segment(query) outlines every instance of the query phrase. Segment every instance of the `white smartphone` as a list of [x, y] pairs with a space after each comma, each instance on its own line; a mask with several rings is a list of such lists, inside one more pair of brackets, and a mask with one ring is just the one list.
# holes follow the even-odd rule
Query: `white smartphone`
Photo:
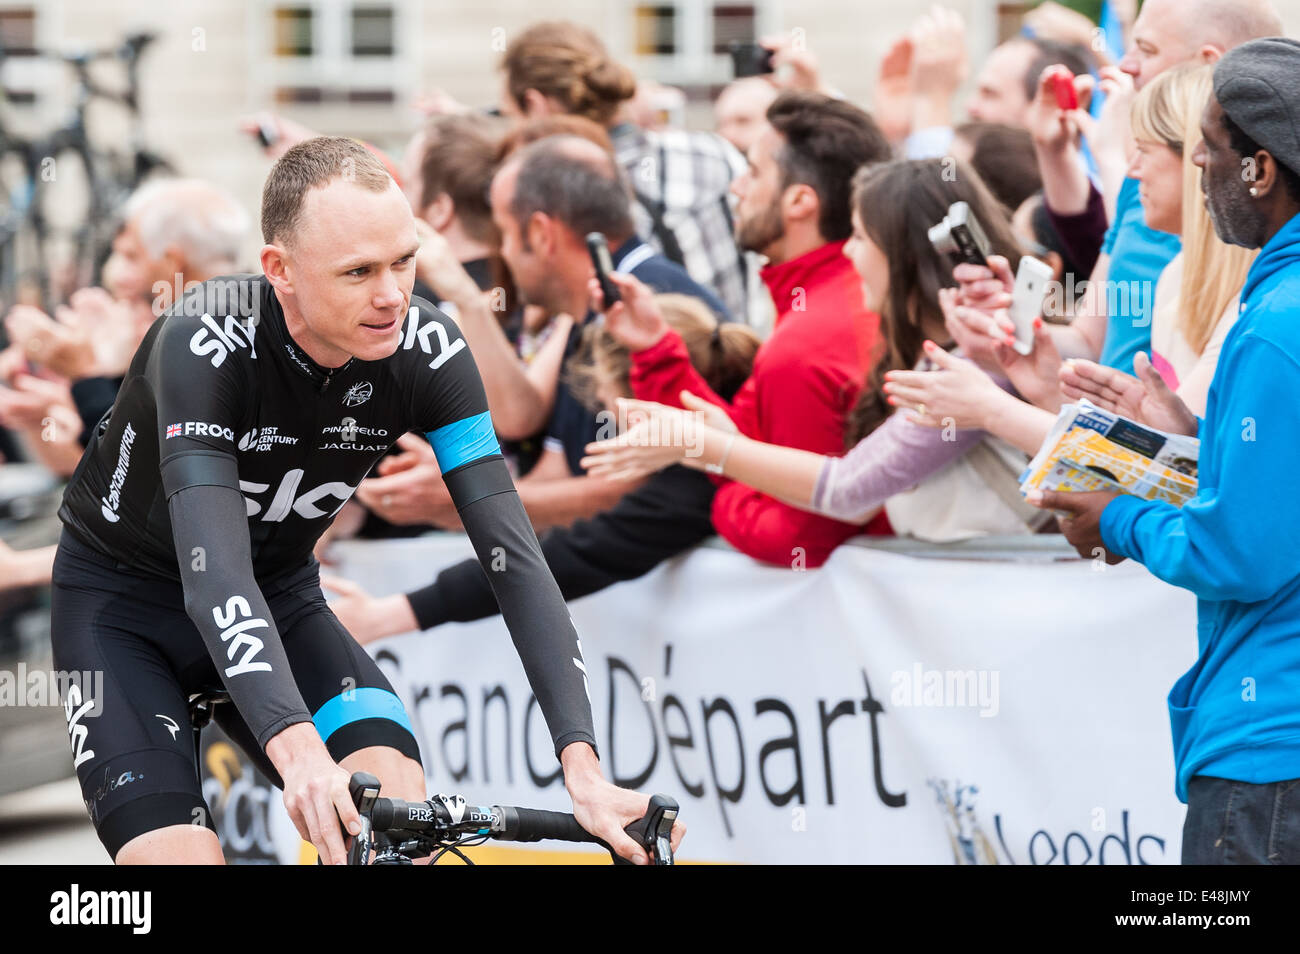
[[1040, 260], [1026, 255], [1021, 258], [1017, 270], [1009, 314], [1015, 328], [1015, 350], [1022, 355], [1028, 355], [1033, 349], [1033, 323], [1041, 314], [1047, 284], [1054, 276], [1050, 266]]

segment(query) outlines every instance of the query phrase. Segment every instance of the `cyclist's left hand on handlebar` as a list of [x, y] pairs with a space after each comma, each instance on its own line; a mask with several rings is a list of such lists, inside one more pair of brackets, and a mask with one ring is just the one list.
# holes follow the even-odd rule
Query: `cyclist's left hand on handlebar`
[[[651, 863], [645, 850], [626, 834], [623, 828], [645, 815], [650, 800], [647, 795], [612, 785], [600, 773], [599, 764], [591, 747], [585, 743], [572, 743], [561, 752], [561, 761], [564, 767], [565, 783], [573, 802], [573, 815], [585, 830], [604, 840], [618, 855], [635, 864], [644, 865]], [[672, 825], [671, 846], [675, 855], [686, 829], [680, 818]]]

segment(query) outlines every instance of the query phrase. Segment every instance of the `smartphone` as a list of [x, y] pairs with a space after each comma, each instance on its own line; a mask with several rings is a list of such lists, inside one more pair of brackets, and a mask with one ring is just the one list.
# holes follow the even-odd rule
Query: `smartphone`
[[756, 43], [733, 41], [727, 46], [732, 59], [735, 79], [769, 74], [774, 73], [773, 62], [773, 51]]
[[592, 232], [587, 234], [585, 239], [603, 295], [605, 308], [622, 300], [616, 285], [612, 281], [608, 275], [614, 270], [606, 238], [601, 232]]
[[958, 256], [963, 262], [987, 267], [987, 257], [991, 248], [985, 233], [966, 202], [960, 201], [951, 204], [945, 218], [928, 230], [928, 238], [937, 252]]
[[1051, 78], [1052, 86], [1058, 108], [1068, 111], [1078, 109], [1079, 105], [1077, 94], [1074, 84], [1074, 75], [1067, 72], [1056, 72]]
[[1015, 328], [1015, 350], [1022, 355], [1028, 355], [1033, 349], [1033, 324], [1041, 314], [1047, 283], [1053, 279], [1053, 272], [1050, 266], [1040, 260], [1027, 255], [1021, 257], [1015, 279], [1011, 303], [1008, 312]]
[[267, 120], [263, 119], [258, 122], [254, 135], [263, 149], [271, 148], [279, 139], [279, 134], [274, 124]]

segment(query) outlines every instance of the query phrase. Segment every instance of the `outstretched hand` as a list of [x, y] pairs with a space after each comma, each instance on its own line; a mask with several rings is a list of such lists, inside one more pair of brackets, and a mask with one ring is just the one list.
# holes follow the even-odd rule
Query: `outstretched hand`
[[953, 426], [959, 429], [988, 429], [989, 419], [995, 413], [998, 400], [1005, 394], [987, 374], [971, 362], [950, 354], [928, 340], [925, 344], [925, 353], [937, 367], [926, 371], [891, 371], [886, 374], [883, 388], [890, 406], [908, 408], [914, 412], [913, 421], [924, 426], [937, 427]]
[[1197, 417], [1168, 386], [1145, 353], [1139, 351], [1134, 361], [1136, 377], [1091, 361], [1078, 359], [1062, 364], [1059, 374], [1061, 390], [1071, 400], [1086, 399], [1098, 406], [1153, 428], [1167, 432], [1195, 436], [1198, 430]]

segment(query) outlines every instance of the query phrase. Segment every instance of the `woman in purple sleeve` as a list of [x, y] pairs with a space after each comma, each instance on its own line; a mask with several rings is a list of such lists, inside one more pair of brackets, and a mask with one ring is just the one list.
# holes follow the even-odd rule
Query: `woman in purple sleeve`
[[[852, 235], [844, 250], [860, 274], [867, 308], [879, 312], [886, 347], [848, 421], [845, 457], [832, 457], [755, 441], [740, 435], [723, 413], [683, 392], [685, 411], [653, 403], [627, 402], [628, 414], [645, 416], [619, 437], [589, 445], [584, 465], [593, 473], [632, 478], [677, 463], [739, 481], [796, 506], [842, 520], [864, 523], [884, 508], [896, 533], [934, 540], [950, 540], [989, 534], [1028, 533], [1042, 522], [1020, 500], [1016, 484], [1026, 456], [981, 430], [922, 426], [894, 408], [883, 387], [888, 373], [929, 366], [922, 344], [929, 339], [948, 342], [940, 296], [950, 292], [952, 261], [931, 246], [927, 230], [942, 220], [953, 202], [966, 201], [989, 237], [991, 251], [1016, 261], [1019, 254], [1007, 218], [976, 174], [962, 163], [953, 175], [945, 175], [944, 159], [895, 161], [862, 169], [855, 179]], [[652, 314], [653, 298], [639, 292], [627, 302], [633, 313]]]

